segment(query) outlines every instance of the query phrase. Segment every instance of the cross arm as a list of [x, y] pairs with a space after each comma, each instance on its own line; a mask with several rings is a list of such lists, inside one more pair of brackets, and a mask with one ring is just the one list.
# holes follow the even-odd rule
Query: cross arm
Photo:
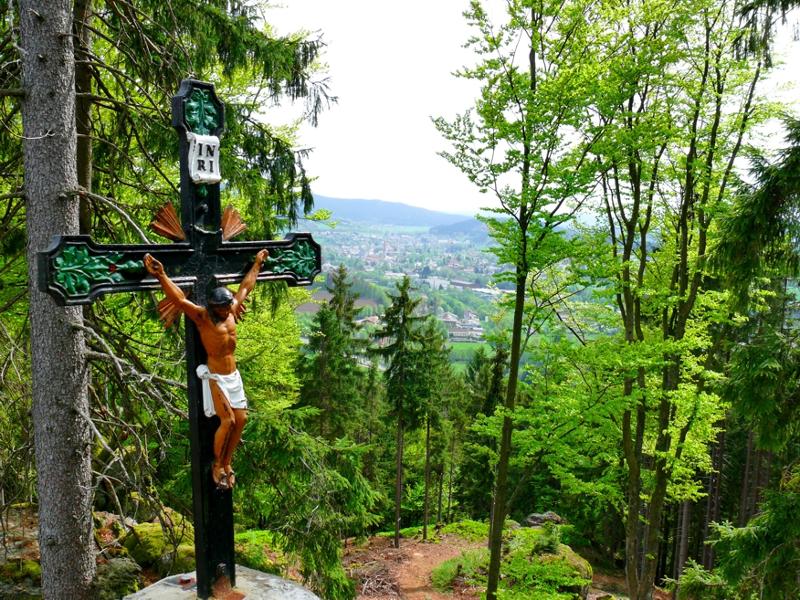
[[40, 290], [51, 295], [58, 304], [64, 306], [89, 304], [101, 295], [108, 293], [141, 291], [162, 289], [160, 283], [146, 272], [143, 261], [145, 254], [150, 253], [164, 263], [166, 272], [175, 274], [172, 278], [176, 285], [183, 287], [193, 285], [194, 277], [190, 274], [177, 273], [182, 265], [188, 262], [195, 251], [187, 244], [97, 244], [87, 235], [55, 236], [46, 250], [38, 253], [38, 282]]
[[216, 273], [216, 280], [220, 285], [239, 283], [249, 269], [257, 252], [266, 248], [269, 254], [258, 273], [255, 281], [284, 281], [290, 286], [302, 286], [311, 285], [314, 279], [321, 271], [321, 248], [309, 233], [291, 233], [282, 240], [234, 242], [222, 242], [217, 252], [229, 266], [224, 273]]
[[159, 244], [97, 244], [88, 235], [55, 236], [49, 248], [38, 255], [39, 289], [51, 295], [59, 305], [81, 305], [90, 303], [103, 294], [109, 293], [160, 290], [162, 284], [147, 272], [143, 262], [145, 254], [149, 253], [163, 263], [166, 274], [180, 288], [190, 287], [198, 283], [221, 285], [241, 282], [260, 250], [267, 248], [269, 255], [256, 276], [256, 281], [284, 281], [291, 286], [309, 286], [321, 269], [321, 248], [308, 233], [290, 234], [283, 240], [236, 242], [223, 242], [219, 233], [204, 235], [199, 244], [193, 246], [187, 243]]

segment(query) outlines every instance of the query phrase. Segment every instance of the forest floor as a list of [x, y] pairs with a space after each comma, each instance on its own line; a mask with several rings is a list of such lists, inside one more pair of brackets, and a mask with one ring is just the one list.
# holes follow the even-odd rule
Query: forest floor
[[[345, 554], [345, 565], [352, 575], [360, 580], [357, 600], [479, 600], [483, 588], [462, 587], [450, 593], [443, 593], [436, 590], [431, 583], [431, 572], [444, 561], [458, 556], [464, 551], [481, 547], [484, 542], [471, 542], [455, 535], [445, 535], [436, 538], [434, 542], [423, 542], [418, 539], [402, 539], [399, 550], [393, 547], [391, 537], [373, 537], [363, 545], [347, 547]], [[587, 600], [596, 600], [612, 594], [618, 600], [625, 600], [625, 581], [621, 574], [595, 573]], [[670, 596], [657, 588], [653, 600], [668, 600]]]
[[[345, 551], [344, 563], [351, 575], [359, 580], [357, 600], [478, 600], [483, 589], [463, 586], [450, 593], [436, 591], [431, 582], [431, 572], [444, 561], [457, 557], [464, 551], [481, 547], [485, 542], [468, 541], [459, 536], [450, 534], [435, 537], [435, 541], [424, 542], [416, 538], [403, 538], [399, 549], [394, 548], [390, 537], [373, 537], [361, 545], [348, 544]], [[0, 566], [7, 562], [25, 560], [39, 560], [36, 514], [28, 508], [8, 512], [0, 530]], [[618, 600], [625, 600], [625, 583], [621, 573], [595, 572], [588, 600], [596, 600], [610, 593]], [[26, 586], [17, 584], [13, 588], [0, 578], [0, 599], [27, 597], [18, 595]], [[657, 589], [653, 600], [668, 600], [671, 596]], [[35, 584], [31, 581], [26, 584], [34, 593]]]

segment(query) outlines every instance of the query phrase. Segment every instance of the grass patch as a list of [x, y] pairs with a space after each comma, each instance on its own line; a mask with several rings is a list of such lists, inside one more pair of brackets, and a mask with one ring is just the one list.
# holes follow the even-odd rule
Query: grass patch
[[235, 534], [234, 544], [236, 563], [261, 571], [274, 574], [282, 574], [287, 564], [286, 558], [280, 552], [273, 550], [276, 546], [272, 532], [264, 530], [251, 530]]
[[472, 542], [480, 541], [488, 539], [489, 527], [488, 523], [481, 522], [470, 520], [465, 520], [457, 522], [451, 523], [442, 528], [441, 534], [453, 534]]
[[[421, 537], [423, 527], [421, 526], [414, 526], [400, 529], [400, 537], [403, 538], [408, 539], [416, 537]], [[392, 529], [391, 531], [378, 532], [375, 537], [384, 537], [393, 538], [395, 533]], [[432, 536], [433, 529], [429, 525], [429, 532]]]
[[[502, 577], [497, 598], [504, 600], [528, 600], [532, 598], [539, 600], [574, 600], [591, 582], [591, 566], [567, 546], [559, 543], [560, 535], [558, 526], [552, 525], [541, 528], [520, 528], [507, 531], [506, 551], [501, 566]], [[485, 585], [489, 560], [488, 548], [480, 548], [462, 553], [459, 557], [445, 561], [433, 570], [431, 577], [434, 586], [437, 590], [445, 592], [453, 588], [454, 582], [459, 581], [467, 585], [480, 587]], [[441, 533], [452, 533], [473, 541], [486, 540], [488, 533], [488, 524], [472, 521], [463, 521], [446, 526]]]
[[456, 579], [462, 577], [464, 582], [469, 585], [484, 583], [489, 561], [489, 553], [487, 547], [464, 552], [458, 557], [443, 562], [432, 571], [431, 580], [434, 587], [441, 592], [450, 591]]

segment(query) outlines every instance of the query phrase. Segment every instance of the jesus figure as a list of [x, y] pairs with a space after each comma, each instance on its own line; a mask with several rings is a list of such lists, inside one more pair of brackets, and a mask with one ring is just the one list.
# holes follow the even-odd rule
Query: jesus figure
[[210, 417], [216, 414], [221, 421], [214, 437], [214, 462], [212, 466], [212, 477], [218, 489], [231, 489], [235, 482], [235, 475], [231, 465], [233, 453], [241, 439], [242, 431], [247, 420], [247, 402], [243, 389], [242, 380], [236, 365], [234, 354], [237, 339], [236, 324], [244, 312], [244, 301], [254, 287], [262, 265], [268, 256], [268, 251], [264, 249], [257, 254], [253, 265], [243, 279], [236, 294], [224, 287], [218, 287], [211, 292], [206, 308], [189, 301], [182, 290], [166, 275], [162, 263], [149, 254], [144, 255], [144, 263], [147, 271], [158, 280], [168, 299], [197, 326], [207, 357], [207, 364], [197, 367], [197, 376], [203, 380], [203, 401], [205, 415]]

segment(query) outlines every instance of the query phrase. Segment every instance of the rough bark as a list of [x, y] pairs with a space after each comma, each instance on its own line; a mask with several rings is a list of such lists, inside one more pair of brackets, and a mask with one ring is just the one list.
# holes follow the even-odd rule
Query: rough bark
[[396, 469], [395, 492], [395, 520], [394, 547], [399, 549], [400, 541], [401, 510], [403, 479], [403, 461], [404, 425], [402, 415], [402, 404], [399, 413], [396, 434]]
[[84, 339], [75, 325], [81, 322], [81, 309], [57, 307], [50, 297], [38, 291], [36, 253], [46, 248], [54, 234], [73, 234], [78, 232], [78, 200], [66, 192], [76, 188], [76, 148], [74, 66], [71, 1], [20, 0], [20, 21], [23, 73], [24, 182], [27, 212], [29, 286], [31, 334], [33, 415], [36, 459], [38, 479], [39, 523], [43, 593], [48, 600], [88, 598], [95, 569], [91, 513], [90, 429]]
[[[703, 540], [708, 540], [710, 536], [710, 523], [719, 522], [721, 514], [721, 498], [722, 480], [725, 452], [725, 431], [723, 427], [717, 436], [717, 442], [712, 453], [712, 472], [710, 473], [707, 494], [707, 505], [703, 528]], [[704, 544], [702, 554], [704, 568], [710, 570], [714, 567], [715, 557], [713, 545]]]
[[[92, 188], [92, 152], [91, 129], [91, 79], [92, 75], [89, 60], [91, 45], [91, 31], [87, 25], [92, 13], [91, 0], [76, 0], [73, 11], [73, 18], [75, 54], [76, 126], [77, 139], [76, 152], [76, 165], [78, 185], [89, 192]], [[88, 197], [82, 197], [80, 201], [79, 215], [80, 233], [88, 235], [91, 231], [91, 211]]]
[[444, 476], [444, 465], [442, 464], [438, 471], [438, 502], [436, 523], [438, 527], [442, 522], [443, 496]]
[[684, 500], [680, 506], [680, 515], [678, 533], [678, 552], [675, 564], [675, 574], [674, 576], [676, 580], [680, 578], [689, 555], [689, 535], [690, 531], [692, 502], [688, 500]]
[[423, 536], [422, 540], [427, 542], [429, 514], [429, 499], [430, 477], [430, 454], [431, 450], [430, 443], [430, 415], [426, 415], [426, 440], [425, 457], [424, 476], [425, 480], [424, 485]]

